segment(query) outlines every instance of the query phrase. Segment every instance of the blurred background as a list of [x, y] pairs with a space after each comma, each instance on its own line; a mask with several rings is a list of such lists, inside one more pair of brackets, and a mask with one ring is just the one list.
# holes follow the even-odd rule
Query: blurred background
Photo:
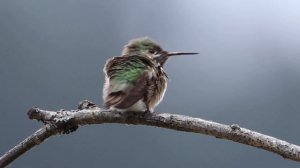
[[[42, 126], [42, 124], [28, 119], [26, 113], [29, 108], [35, 106], [49, 110], [76, 109], [78, 102], [84, 99], [90, 100], [101, 106], [104, 76], [102, 70], [105, 60], [111, 57], [120, 55], [123, 45], [132, 38], [148, 36], [160, 43], [166, 50], [200, 52], [200, 55], [172, 58], [167, 62], [165, 69], [169, 77], [169, 85], [164, 99], [155, 111], [188, 115], [227, 124], [235, 124], [300, 145], [299, 121], [300, 117], [300, 30], [300, 1], [295, 0], [281, 1], [267, 0], [263, 1], [257, 0], [246, 1], [232, 0], [225, 1], [217, 0], [204, 1], [200, 0], [189, 0], [185, 1], [175, 0], [125, 0], [121, 1], [79, 0], [55, 0], [47, 1], [29, 0], [25, 1], [11, 0], [0, 0], [0, 7], [0, 135], [0, 151], [1, 155]], [[72, 134], [53, 137], [21, 156], [9, 167], [41, 167], [45, 168], [60, 167], [98, 167], [113, 168], [117, 167], [130, 168], [170, 167], [249, 168], [255, 167], [290, 168], [299, 167], [299, 164], [263, 150], [208, 136], [145, 126], [132, 126], [113, 124], [83, 126]]]

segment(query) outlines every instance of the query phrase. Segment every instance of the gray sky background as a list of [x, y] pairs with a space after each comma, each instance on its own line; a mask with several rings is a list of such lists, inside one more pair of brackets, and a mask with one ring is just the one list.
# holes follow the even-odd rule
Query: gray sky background
[[[123, 46], [129, 39], [144, 36], [151, 37], [160, 43], [168, 51], [199, 51], [199, 56], [177, 57], [168, 61], [165, 68], [169, 76], [169, 86], [164, 99], [155, 111], [183, 114], [229, 124], [235, 123], [247, 128], [286, 140], [300, 145], [299, 121], [300, 97], [300, 1], [294, 0], [281, 1], [267, 0], [230, 0], [226, 1], [216, 0], [189, 0], [185, 1], [175, 0], [125, 0], [121, 1], [71, 0], [53, 0], [49, 1], [27, 0], [0, 0], [0, 7], [0, 134], [0, 153], [2, 154], [39, 128], [43, 124], [27, 119], [26, 112], [32, 105], [51, 110], [66, 109], [75, 109], [79, 100], [88, 99], [102, 106], [103, 68], [106, 59], [120, 54]], [[28, 152], [13, 163], [10, 167], [103, 167], [108, 168], [123, 167], [133, 168], [170, 167], [249, 168], [257, 167], [288, 168], [300, 167], [296, 162], [285, 160], [279, 156], [262, 150], [208, 136], [143, 126], [131, 126], [112, 124], [84, 126], [72, 134], [51, 138]]]

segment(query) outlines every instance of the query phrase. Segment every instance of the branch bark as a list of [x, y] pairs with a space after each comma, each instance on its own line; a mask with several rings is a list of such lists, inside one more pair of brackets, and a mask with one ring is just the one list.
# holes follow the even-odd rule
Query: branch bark
[[214, 122], [182, 115], [162, 113], [125, 112], [111, 111], [102, 109], [87, 101], [83, 101], [80, 105], [79, 110], [63, 111], [49, 111], [36, 108], [31, 108], [28, 112], [29, 118], [44, 122], [45, 125], [6, 153], [0, 158], [0, 168], [4, 167], [21, 155], [35, 146], [41, 143], [46, 139], [53, 135], [73, 132], [80, 126], [91, 124], [116, 123], [123, 124], [146, 125], [153, 126], [181, 131], [198, 133], [213, 136], [224, 139], [230, 140], [244, 144], [263, 149], [280, 155], [284, 158], [300, 162], [300, 146], [295, 145], [279, 139], [253, 131], [239, 126], [235, 124], [231, 125], [226, 125]]

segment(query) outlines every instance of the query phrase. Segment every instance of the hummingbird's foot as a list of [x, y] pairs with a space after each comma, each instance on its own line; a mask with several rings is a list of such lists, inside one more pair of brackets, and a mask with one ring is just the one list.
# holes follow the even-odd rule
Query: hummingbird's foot
[[151, 111], [148, 109], [146, 110], [141, 114], [146, 117], [147, 116], [151, 115]]
[[150, 113], [152, 112], [148, 109], [143, 112], [146, 114]]
[[146, 103], [146, 111], [145, 109], [144, 114], [150, 114], [151, 112], [149, 106], [149, 105], [150, 104]]

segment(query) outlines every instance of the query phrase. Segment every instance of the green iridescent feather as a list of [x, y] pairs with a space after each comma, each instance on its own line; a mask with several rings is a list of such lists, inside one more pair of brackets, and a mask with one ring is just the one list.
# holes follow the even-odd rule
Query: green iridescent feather
[[147, 68], [145, 67], [150, 64], [152, 63], [142, 57], [138, 56], [129, 56], [127, 57], [115, 57], [108, 66], [109, 66], [108, 71], [108, 75], [112, 81], [114, 81], [118, 83], [133, 83], [144, 73]]

